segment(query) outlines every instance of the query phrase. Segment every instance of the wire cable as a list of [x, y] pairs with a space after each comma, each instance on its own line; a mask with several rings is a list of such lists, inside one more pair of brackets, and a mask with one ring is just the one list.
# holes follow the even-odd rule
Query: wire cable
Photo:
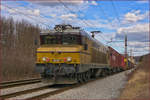
[[[65, 6], [65, 2], [64, 4], [61, 0], [57, 0], [67, 9], [68, 9], [68, 11], [74, 14], [76, 14], [76, 12], [72, 11], [66, 4]], [[88, 26], [91, 27], [89, 24], [90, 23], [88, 23], [83, 19], [79, 17], [77, 18], [81, 19], [82, 22]], [[107, 40], [101, 35], [100, 34], [101, 38], [103, 38], [107, 43]], [[80, 10], [77, 12], [82, 13]]]
[[2, 5], [6, 7], [7, 7], [7, 8], [12, 10], [27, 17], [35, 21], [35, 22], [39, 21], [38, 22], [50, 28], [51, 27], [46, 24], [38, 20], [36, 20], [32, 17], [23, 13], [23, 12], [17, 10], [12, 8], [13, 7], [6, 6], [8, 5]]
[[111, 3], [114, 9], [115, 15], [118, 17], [116, 17], [119, 23], [120, 26], [121, 24], [121, 23], [118, 12], [113, 1], [114, 0], [111, 0]]
[[[99, 6], [103, 14], [109, 21], [111, 21], [109, 17], [109, 15], [108, 17], [104, 10], [101, 6], [100, 4]], [[114, 25], [110, 22], [110, 23], [113, 28]], [[118, 45], [116, 43], [113, 44]]]
[[[44, 20], [47, 22], [49, 22], [49, 21], [45, 19], [46, 17], [40, 14], [39, 13], [39, 17], [44, 18]], [[16, 0], [15, 3], [19, 4], [20, 5]], [[28, 6], [28, 10], [29, 8], [32, 12], [32, 8], [31, 10]], [[51, 28], [53, 27], [48, 26]], [[33, 15], [33, 16], [37, 17], [34, 15]], [[21, 0], [24, 1], [26, 0]], [[31, 4], [32, 4], [32, 3], [31, 2]], [[51, 21], [51, 23], [52, 23], [52, 22]]]

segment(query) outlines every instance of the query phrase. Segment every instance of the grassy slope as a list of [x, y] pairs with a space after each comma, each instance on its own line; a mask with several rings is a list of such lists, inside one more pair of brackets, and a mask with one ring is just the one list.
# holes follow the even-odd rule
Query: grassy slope
[[149, 75], [150, 68], [149, 70], [150, 65], [149, 67], [150, 63], [149, 61], [150, 56], [145, 56], [147, 57], [144, 57], [143, 61], [139, 64], [137, 70], [136, 68], [135, 72], [130, 75], [129, 74], [129, 79], [127, 84], [125, 88], [121, 94], [120, 97], [120, 99], [145, 99], [143, 100], [148, 99], [150, 99], [150, 73]]

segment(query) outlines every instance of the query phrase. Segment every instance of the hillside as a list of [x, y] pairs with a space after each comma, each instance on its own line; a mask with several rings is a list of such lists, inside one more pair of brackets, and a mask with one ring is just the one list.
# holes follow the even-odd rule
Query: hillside
[[150, 54], [145, 54], [147, 55], [138, 56], [134, 56], [135, 61], [137, 62], [141, 62], [143, 58], [150, 55]]
[[145, 99], [143, 100], [148, 99], [150, 98], [150, 78], [149, 69], [150, 71], [149, 67], [150, 63], [149, 61], [150, 55], [148, 54], [149, 55], [144, 55], [142, 59], [142, 62], [140, 62], [137, 68], [133, 73], [129, 75], [129, 79], [127, 84], [120, 97], [120, 99]]

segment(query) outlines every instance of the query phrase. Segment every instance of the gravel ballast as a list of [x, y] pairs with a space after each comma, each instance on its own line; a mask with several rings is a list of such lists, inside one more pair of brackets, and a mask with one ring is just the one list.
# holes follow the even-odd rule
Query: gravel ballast
[[[92, 82], [90, 82], [79, 87], [78, 87], [68, 90], [56, 95], [50, 96], [46, 98], [44, 98], [44, 100], [47, 99], [47, 100], [52, 99], [115, 99], [119, 97], [120, 95], [120, 91], [124, 88], [126, 83], [127, 83], [127, 74], [128, 74], [133, 70], [128, 70], [130, 71], [127, 71], [112, 75], [113, 76], [108, 76], [104, 78], [99, 79]], [[1, 91], [1, 95], [3, 94], [7, 94], [16, 92], [24, 90], [26, 90], [43, 86], [45, 86], [45, 84], [41, 83], [35, 83], [37, 84], [32, 84], [23, 86], [15, 87], [6, 89], [2, 89]], [[10, 100], [15, 99], [25, 99], [38, 95], [43, 94], [48, 92], [57, 90], [59, 88], [49, 88], [35, 92], [21, 95], [16, 97], [10, 98]]]
[[43, 99], [115, 99], [119, 97], [121, 91], [125, 86], [125, 85], [127, 82], [127, 74], [131, 72], [133, 70], [127, 70], [129, 71], [121, 72], [121, 73], [106, 77], [107, 78], [100, 79], [90, 83], [83, 85], [83, 86], [72, 89], [59, 94], [45, 98]]

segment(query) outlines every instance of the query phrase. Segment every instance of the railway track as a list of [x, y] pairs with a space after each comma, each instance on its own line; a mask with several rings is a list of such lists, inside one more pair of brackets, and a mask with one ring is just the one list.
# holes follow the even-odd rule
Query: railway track
[[[68, 90], [82, 86], [92, 82], [96, 81], [100, 79], [103, 79], [110, 76], [106, 76], [104, 77], [97, 77], [99, 78], [89, 80], [88, 82], [75, 84], [67, 86], [67, 87], [58, 88], [57, 86], [55, 89], [54, 85], [49, 86], [47, 85], [40, 87], [30, 89], [16, 92], [8, 94], [2, 95], [0, 95], [0, 98], [5, 99], [7, 99], [20, 96], [29, 95], [30, 93], [30, 97], [24, 98], [28, 100], [37, 99], [41, 99], [54, 95], [61, 93]], [[42, 93], [38, 93], [39, 91], [43, 91], [45, 90], [51, 90], [49, 91], [45, 91], [47, 92], [40, 94]], [[37, 95], [32, 95], [32, 93], [34, 93]], [[116, 73], [112, 75], [118, 74]], [[122, 73], [121, 71], [120, 73]]]
[[122, 73], [124, 72], [120, 72], [118, 73], [114, 73], [114, 74], [102, 77], [97, 77], [99, 78], [89, 80], [88, 82], [75, 84], [68, 87], [66, 87], [56, 90], [52, 91], [42, 94], [28, 98], [27, 100], [37, 99], [41, 99], [54, 95], [58, 94], [71, 89], [75, 88], [80, 87], [87, 84], [98, 80], [103, 79], [107, 77], [115, 75], [121, 73]]
[[101, 78], [92, 79], [87, 82], [83, 83], [74, 84], [70, 86], [62, 88], [52, 91], [45, 93], [35, 96], [28, 98], [26, 99], [28, 100], [37, 99], [41, 99], [55, 95], [66, 91], [74, 88], [80, 87], [89, 83], [96, 81], [100, 79], [107, 78], [105, 77], [99, 77]]
[[0, 95], [0, 98], [5, 99], [11, 98], [14, 97], [25, 94], [35, 92], [41, 90], [47, 89], [49, 87], [47, 86], [41, 86], [43, 87], [39, 87], [25, 90], [12, 93], [4, 94], [5, 95]]
[[52, 89], [52, 91], [48, 91], [48, 92], [37, 95], [30, 97], [26, 98], [26, 100], [38, 99], [42, 99], [50, 96], [58, 94], [71, 89], [79, 87], [92, 82], [96, 81], [96, 80], [105, 78], [106, 77], [102, 77], [100, 78], [89, 80], [89, 81], [85, 83], [81, 83], [70, 85], [66, 87], [67, 86], [60, 88], [55, 88], [54, 85], [48, 86], [49, 85], [46, 86], [35, 88], [22, 91], [20, 91], [8, 94], [2, 95], [1, 94], [0, 98], [5, 99], [7, 99], [12, 98], [17, 96], [29, 94], [34, 92], [43, 91], [47, 89], [50, 89], [48, 90]]
[[16, 81], [12, 81], [4, 82], [0, 83], [0, 89], [9, 88], [23, 85], [36, 83], [41, 82], [41, 79], [39, 78], [35, 78], [37, 79], [29, 79]]
[[42, 94], [37, 95], [27, 98], [27, 100], [36, 99], [40, 99], [45, 98], [49, 96], [55, 95], [63, 92], [74, 88], [79, 87], [81, 86], [97, 80], [93, 79], [94, 80], [91, 80], [85, 83], [75, 84], [59, 88], [57, 86], [56, 89], [54, 85], [49, 86], [47, 85], [40, 87], [29, 89], [21, 91], [10, 93], [2, 95], [0, 95], [0, 98], [5, 99], [7, 99], [22, 95], [24, 95], [40, 91], [43, 91], [47, 89], [51, 89], [53, 90]]
[[26, 99], [28, 100], [37, 99], [41, 99], [54, 95], [58, 94], [71, 89], [78, 87], [84, 84], [75, 84], [77, 85], [73, 85], [71, 86], [58, 89], [48, 92], [35, 96], [34, 96]]

